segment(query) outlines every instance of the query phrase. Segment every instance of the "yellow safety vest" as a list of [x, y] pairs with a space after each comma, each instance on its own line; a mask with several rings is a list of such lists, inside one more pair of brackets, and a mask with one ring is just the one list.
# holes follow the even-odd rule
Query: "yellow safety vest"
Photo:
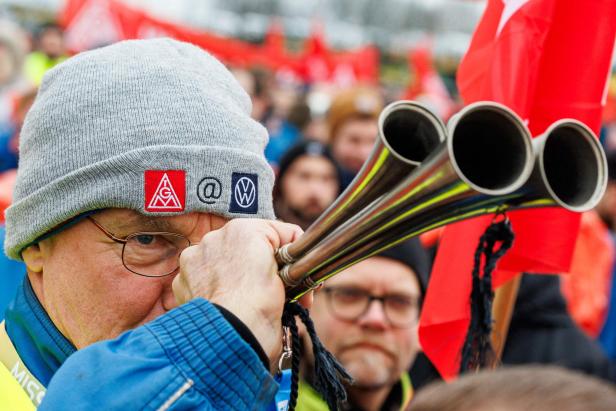
[[41, 52], [37, 51], [29, 54], [24, 61], [24, 70], [26, 78], [34, 84], [34, 85], [39, 86], [45, 73], [50, 69], [68, 58], [65, 56], [61, 56], [57, 58], [51, 58]]
[[[18, 411], [25, 410], [33, 410], [40, 404], [46, 391], [45, 386], [39, 382], [27, 368], [19, 356], [8, 335], [5, 328], [4, 321], [0, 325], [0, 410], [14, 410]], [[24, 398], [27, 404], [27, 408], [24, 404]]]
[[4, 365], [0, 364], [0, 409], [7, 411], [30, 411], [36, 409], [34, 405], [26, 393]]
[[[296, 407], [296, 411], [329, 411], [327, 404], [313, 388], [307, 383], [304, 380], [300, 379], [299, 386], [298, 398]], [[408, 407], [413, 395], [413, 389], [409, 375], [407, 373], [403, 373], [399, 382], [401, 384], [402, 396], [399, 411], [405, 411]]]

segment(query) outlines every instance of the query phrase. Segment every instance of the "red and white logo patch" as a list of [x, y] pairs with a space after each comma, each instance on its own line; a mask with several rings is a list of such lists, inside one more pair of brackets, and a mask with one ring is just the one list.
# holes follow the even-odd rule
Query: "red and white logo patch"
[[147, 170], [144, 172], [145, 190], [145, 210], [151, 212], [182, 212], [185, 208], [185, 170]]

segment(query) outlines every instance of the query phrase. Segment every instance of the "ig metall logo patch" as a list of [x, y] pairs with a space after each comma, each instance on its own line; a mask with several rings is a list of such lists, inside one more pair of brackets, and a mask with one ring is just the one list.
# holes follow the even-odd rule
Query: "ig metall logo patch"
[[184, 210], [185, 206], [185, 170], [146, 170], [144, 173], [144, 195], [145, 193], [144, 206], [145, 210], [149, 212], [180, 212]]

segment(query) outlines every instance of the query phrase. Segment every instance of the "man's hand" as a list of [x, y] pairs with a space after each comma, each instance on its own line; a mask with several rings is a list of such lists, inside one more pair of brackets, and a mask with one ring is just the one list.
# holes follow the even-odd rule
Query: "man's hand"
[[[180, 258], [180, 272], [173, 282], [173, 291], [178, 304], [182, 304], [194, 298], [202, 297], [227, 309], [239, 318], [254, 334], [272, 363], [276, 362], [281, 352], [281, 319], [285, 298], [285, 291], [283, 283], [277, 275], [278, 268], [274, 256], [275, 249], [295, 240], [303, 231], [297, 226], [276, 221], [253, 219], [235, 219], [228, 222], [223, 228], [210, 232], [204, 236], [200, 243], [185, 249]], [[305, 298], [304, 303], [310, 303]]]

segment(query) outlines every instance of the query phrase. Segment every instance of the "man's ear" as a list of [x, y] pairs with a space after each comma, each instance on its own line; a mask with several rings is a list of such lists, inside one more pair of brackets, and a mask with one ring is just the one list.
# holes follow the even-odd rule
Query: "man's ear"
[[419, 352], [423, 352], [423, 348], [421, 345], [421, 341], [420, 341], [418, 332], [419, 328], [419, 318], [417, 321], [417, 324], [414, 325], [412, 330], [413, 334], [413, 340], [417, 348], [418, 353]]
[[44, 256], [44, 254], [39, 245], [39, 242], [26, 248], [21, 254], [27, 269], [27, 274], [33, 289], [38, 298], [43, 305], [45, 304], [44, 298], [43, 287]]
[[28, 272], [35, 273], [42, 273], [43, 269], [43, 258], [42, 253], [38, 244], [34, 244], [26, 248], [22, 253], [22, 257], [26, 265]]

